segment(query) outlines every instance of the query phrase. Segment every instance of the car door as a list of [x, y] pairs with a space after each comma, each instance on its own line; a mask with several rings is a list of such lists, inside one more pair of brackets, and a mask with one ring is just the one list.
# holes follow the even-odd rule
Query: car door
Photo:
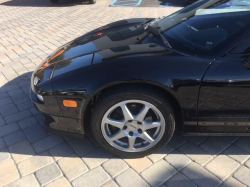
[[228, 53], [222, 57], [214, 61], [207, 71], [203, 79], [198, 100], [198, 112], [197, 114], [198, 124], [200, 132], [219, 133], [233, 133], [250, 132], [250, 37], [249, 37]]

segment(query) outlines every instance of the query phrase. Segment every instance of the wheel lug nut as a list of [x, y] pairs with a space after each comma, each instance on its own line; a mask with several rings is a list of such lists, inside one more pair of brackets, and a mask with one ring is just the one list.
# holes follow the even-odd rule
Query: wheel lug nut
[[139, 128], [138, 131], [141, 135], [142, 131], [141, 128], [140, 130]]
[[133, 122], [131, 121], [133, 120], [128, 120], [129, 123]]
[[133, 132], [131, 130], [129, 133], [130, 136], [133, 136]]
[[141, 125], [142, 123], [138, 121], [137, 124]]
[[124, 125], [123, 130], [126, 130], [127, 128], [127, 126], [125, 126]]

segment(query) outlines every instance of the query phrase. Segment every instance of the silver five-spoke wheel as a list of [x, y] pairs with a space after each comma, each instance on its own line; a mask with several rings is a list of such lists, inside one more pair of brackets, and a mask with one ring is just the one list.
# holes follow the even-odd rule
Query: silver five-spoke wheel
[[101, 130], [104, 137], [107, 142], [112, 146], [119, 150], [127, 152], [139, 152], [147, 150], [151, 148], [158, 143], [161, 139], [164, 133], [165, 129], [165, 120], [160, 110], [153, 105], [147, 102], [140, 100], [127, 100], [118, 103], [111, 107], [104, 115], [101, 124]]

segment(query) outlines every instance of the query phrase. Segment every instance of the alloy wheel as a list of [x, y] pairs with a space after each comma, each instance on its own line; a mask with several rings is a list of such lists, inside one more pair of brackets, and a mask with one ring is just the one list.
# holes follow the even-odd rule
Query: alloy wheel
[[110, 145], [119, 150], [127, 152], [139, 152], [147, 150], [151, 148], [158, 143], [161, 139], [164, 133], [165, 129], [165, 120], [160, 110], [153, 105], [147, 102], [140, 100], [127, 100], [118, 103], [110, 108], [104, 115], [102, 120], [101, 129], [103, 135], [105, 139]]

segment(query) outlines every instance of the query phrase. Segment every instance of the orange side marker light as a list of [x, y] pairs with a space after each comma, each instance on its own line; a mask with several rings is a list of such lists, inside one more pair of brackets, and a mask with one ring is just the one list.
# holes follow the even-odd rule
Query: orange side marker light
[[66, 107], [72, 108], [76, 108], [77, 106], [77, 102], [72, 100], [63, 100], [63, 105]]

